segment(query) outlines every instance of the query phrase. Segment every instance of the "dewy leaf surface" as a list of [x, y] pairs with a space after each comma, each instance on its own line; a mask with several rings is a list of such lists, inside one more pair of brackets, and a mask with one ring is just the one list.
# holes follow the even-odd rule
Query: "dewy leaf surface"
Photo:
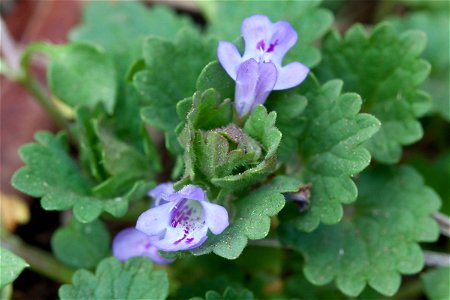
[[269, 233], [270, 225], [270, 217], [276, 215], [283, 207], [286, 202], [282, 193], [297, 191], [300, 184], [298, 180], [291, 177], [280, 176], [274, 179], [272, 183], [262, 187], [239, 199], [234, 202], [234, 211], [229, 212], [232, 217], [229, 227], [219, 235], [211, 235], [201, 247], [191, 250], [191, 254], [200, 255], [212, 252], [222, 257], [229, 259], [235, 259], [240, 255], [247, 244], [248, 240], [262, 239]]
[[177, 116], [176, 106], [179, 101], [190, 96], [195, 92], [196, 82], [202, 70], [207, 64], [215, 59], [216, 41], [202, 36], [196, 31], [192, 30], [181, 30], [174, 43], [158, 38], [149, 38], [144, 41], [143, 52], [143, 57], [145, 61], [145, 68], [133, 75], [133, 84], [142, 97], [145, 107], [141, 110], [141, 115], [145, 122], [165, 132], [168, 139], [167, 143], [172, 152], [180, 151], [175, 135], [174, 130], [180, 121]]
[[423, 254], [418, 243], [435, 241], [439, 235], [439, 229], [431, 214], [438, 210], [441, 201], [434, 191], [425, 185], [422, 178], [414, 169], [407, 167], [393, 169], [380, 168], [363, 173], [358, 180], [359, 197], [357, 202], [347, 208], [344, 220], [337, 225], [320, 227], [312, 233], [303, 233], [286, 223], [281, 227], [279, 232], [283, 243], [303, 253], [305, 260], [304, 273], [308, 280], [317, 285], [325, 285], [334, 279], [339, 289], [347, 295], [354, 297], [361, 293], [367, 284], [384, 295], [391, 296], [399, 289], [402, 274], [415, 274], [423, 268]]
[[19, 190], [33, 197], [42, 197], [41, 202], [42, 207], [47, 210], [67, 210], [73, 208], [75, 217], [81, 222], [86, 223], [90, 222], [97, 218], [102, 211], [106, 211], [114, 216], [119, 217], [126, 213], [129, 200], [141, 197], [148, 191], [145, 183], [141, 182], [137, 182], [129, 192], [124, 196], [103, 199], [92, 196], [91, 189], [94, 187], [92, 182], [82, 175], [79, 168], [75, 162], [69, 155], [67, 140], [65, 136], [61, 134], [55, 136], [47, 132], [39, 132], [34, 136], [38, 143], [23, 145], [20, 150], [20, 156], [26, 165], [17, 171], [12, 178], [12, 185]]
[[56, 257], [67, 265], [77, 268], [91, 268], [96, 266], [100, 261], [100, 260], [108, 255], [110, 250], [110, 238], [108, 230], [104, 224], [99, 219], [87, 224], [78, 222], [74, 217], [69, 224], [57, 230], [52, 237], [51, 242], [52, 250]]
[[167, 298], [169, 284], [167, 274], [163, 271], [152, 271], [153, 265], [149, 259], [142, 257], [138, 257], [132, 258], [123, 263], [113, 257], [104, 259], [97, 267], [95, 274], [84, 270], [79, 270], [74, 274], [72, 284], [68, 285], [63, 285], [59, 290], [59, 296], [62, 300], [83, 299], [163, 299]]
[[0, 289], [14, 281], [20, 274], [24, 268], [29, 266], [24, 260], [8, 250], [0, 246]]
[[415, 31], [407, 31], [400, 35], [396, 34], [393, 28], [387, 24], [380, 24], [369, 35], [361, 25], [355, 25], [348, 30], [345, 37], [341, 38], [337, 32], [333, 32], [324, 39], [322, 50], [323, 54], [323, 60], [317, 71], [320, 79], [325, 80], [339, 78], [343, 80], [345, 91], [356, 92], [364, 99], [363, 110], [374, 115], [382, 122], [381, 130], [365, 144], [375, 159], [381, 162], [390, 164], [398, 162], [401, 156], [403, 145], [408, 145], [415, 142], [421, 138], [423, 134], [421, 125], [417, 119], [429, 110], [431, 103], [429, 95], [418, 88], [421, 83], [427, 78], [430, 70], [429, 63], [419, 58], [426, 44], [426, 36], [423, 32]]
[[296, 223], [297, 227], [307, 231], [312, 231], [322, 222], [328, 224], [334, 224], [341, 220], [343, 213], [342, 204], [356, 200], [357, 194], [357, 189], [351, 177], [364, 169], [370, 163], [370, 153], [361, 145], [366, 141], [377, 131], [380, 125], [378, 120], [372, 116], [364, 113], [359, 113], [362, 101], [358, 95], [353, 93], [341, 94], [342, 86], [342, 81], [333, 80], [318, 88], [308, 88], [309, 92], [305, 95], [308, 100], [308, 105], [305, 110], [301, 122], [296, 123], [297, 127], [303, 128], [303, 132], [299, 139], [299, 151], [304, 164], [302, 174], [304, 181], [312, 184], [311, 197], [311, 204], [309, 210], [297, 218]]
[[314, 41], [321, 37], [325, 32], [329, 30], [333, 20], [333, 16], [328, 10], [318, 7], [321, 1], [316, 0], [310, 1], [244, 1], [203, 1], [199, 2], [201, 8], [206, 17], [209, 24], [209, 32], [214, 34], [222, 39], [233, 41], [241, 35], [240, 27], [244, 19], [255, 14], [260, 14], [268, 16], [272, 22], [283, 20], [290, 22], [297, 32], [299, 37], [296, 45], [288, 52], [284, 63], [292, 61], [299, 61], [310, 67], [317, 65], [321, 58], [320, 51], [313, 46]]

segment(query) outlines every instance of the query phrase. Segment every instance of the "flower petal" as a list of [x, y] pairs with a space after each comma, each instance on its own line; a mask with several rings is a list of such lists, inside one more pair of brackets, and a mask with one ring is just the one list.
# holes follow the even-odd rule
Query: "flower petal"
[[251, 111], [256, 105], [264, 103], [271, 90], [273, 89], [277, 79], [277, 70], [274, 64], [269, 62], [267, 63], [257, 63], [254, 59], [250, 59], [242, 63], [238, 71], [236, 82], [235, 101], [236, 109], [241, 117]]
[[228, 227], [229, 223], [229, 219], [227, 210], [222, 206], [204, 201], [199, 203], [203, 206], [204, 213], [204, 217], [206, 226], [210, 229], [212, 233], [216, 234], [216, 235], [221, 233]]
[[236, 84], [235, 97], [235, 101], [236, 109], [240, 116], [246, 115], [251, 109], [255, 98], [255, 91], [259, 76], [259, 67], [257, 62], [253, 59], [249, 59], [240, 65], [237, 73]]
[[265, 63], [259, 63], [259, 76], [258, 81], [256, 87], [254, 105], [253, 103], [252, 109], [259, 104], [263, 104], [267, 98], [269, 94], [273, 89], [277, 81], [278, 73], [276, 66], [270, 62]]
[[168, 183], [163, 183], [158, 185], [153, 189], [148, 192], [149, 196], [155, 199], [153, 206], [158, 206], [167, 202], [168, 201], [164, 199], [168, 196], [174, 193], [175, 193], [172, 182], [166, 182]]
[[164, 232], [170, 224], [170, 213], [172, 209], [177, 203], [170, 202], [156, 207], [151, 208], [140, 215], [137, 221], [136, 225], [136, 229], [148, 235], [153, 236], [159, 236], [164, 234]]
[[192, 185], [188, 185], [184, 187], [179, 191], [176, 193], [178, 194], [183, 198], [201, 201], [207, 200], [205, 192], [199, 187]]
[[234, 80], [236, 79], [237, 71], [242, 61], [242, 58], [238, 50], [235, 45], [229, 42], [225, 41], [219, 41], [219, 43], [217, 51], [218, 59], [220, 63], [230, 77]]
[[274, 23], [272, 29], [272, 35], [270, 41], [270, 45], [273, 45], [273, 53], [271, 57], [271, 61], [278, 67], [281, 67], [281, 63], [284, 56], [287, 52], [290, 49], [294, 46], [296, 42], [298, 37], [296, 32], [294, 28], [288, 22], [284, 21], [279, 21]]
[[281, 90], [291, 88], [296, 86], [305, 80], [309, 72], [309, 68], [306, 66], [298, 62], [293, 62], [279, 69], [278, 70], [278, 76], [277, 81], [274, 87], [274, 90]]
[[197, 247], [206, 240], [208, 228], [205, 223], [204, 210], [199, 201], [193, 200], [183, 200], [178, 202], [178, 203], [170, 213], [170, 224], [166, 229], [165, 234], [159, 239], [153, 241], [153, 245], [163, 251], [174, 251], [185, 250]]
[[261, 52], [260, 46], [262, 46], [261, 41], [263, 41], [264, 47], [265, 49], [269, 46], [264, 44], [270, 40], [272, 24], [270, 20], [267, 16], [261, 15], [255, 15], [244, 19], [242, 24], [241, 29], [242, 34], [245, 41], [245, 47], [244, 60], [253, 57], [253, 58], [258, 57]]
[[151, 243], [152, 238], [134, 228], [127, 228], [118, 233], [114, 239], [112, 248], [113, 254], [115, 257], [122, 261], [124, 261], [132, 257], [139, 256], [145, 256], [149, 258], [154, 262], [158, 264], [165, 264], [170, 263], [174, 260], [168, 260], [159, 255], [158, 249], [154, 247]]

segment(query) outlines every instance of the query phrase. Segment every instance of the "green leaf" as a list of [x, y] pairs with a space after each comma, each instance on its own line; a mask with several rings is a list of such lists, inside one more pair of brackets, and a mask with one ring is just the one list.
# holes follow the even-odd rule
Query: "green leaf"
[[220, 235], [213, 235], [208, 238], [203, 245], [190, 251], [195, 255], [200, 255], [212, 252], [222, 257], [229, 259], [234, 259], [239, 256], [247, 244], [248, 240], [262, 239], [268, 234], [270, 227], [270, 217], [276, 215], [283, 207], [286, 202], [282, 193], [297, 191], [300, 184], [297, 180], [291, 177], [280, 176], [275, 178], [271, 183], [256, 190], [234, 202], [234, 210], [232, 216], [234, 216], [229, 225]]
[[48, 70], [48, 80], [51, 91], [61, 100], [72, 107], [87, 106], [93, 108], [99, 103], [103, 103], [110, 114], [113, 111], [116, 99], [116, 91], [117, 87], [116, 72], [113, 62], [105, 53], [92, 45], [79, 43], [72, 43], [64, 46], [56, 46], [51, 53], [51, 61]]
[[359, 198], [356, 203], [346, 208], [346, 215], [343, 221], [337, 225], [329, 226], [323, 225], [311, 233], [302, 233], [288, 223], [281, 226], [279, 234], [283, 243], [303, 253], [305, 260], [304, 272], [307, 279], [315, 285], [324, 285], [335, 279], [337, 287], [345, 294], [354, 297], [361, 293], [367, 284], [384, 295], [391, 296], [398, 290], [401, 280], [400, 274], [415, 274], [423, 268], [423, 255], [418, 243], [435, 241], [439, 235], [439, 228], [431, 215], [439, 209], [440, 200], [433, 190], [426, 186], [418, 173], [410, 167], [403, 167], [396, 169], [380, 167], [362, 174], [358, 180]]
[[417, 118], [425, 114], [429, 109], [431, 104], [429, 95], [417, 88], [428, 76], [430, 69], [430, 65], [419, 57], [425, 47], [426, 37], [424, 33], [416, 31], [407, 31], [400, 35], [396, 34], [394, 29], [387, 24], [380, 24], [368, 35], [361, 25], [355, 25], [348, 30], [344, 38], [341, 38], [337, 32], [330, 33], [323, 41], [323, 60], [318, 69], [319, 78], [323, 80], [338, 78], [343, 79], [345, 91], [356, 92], [365, 100], [363, 107], [364, 111], [374, 114], [382, 123], [381, 130], [365, 144], [375, 159], [381, 162], [390, 164], [398, 162], [401, 156], [403, 145], [408, 145], [420, 139], [423, 135], [422, 128]]
[[63, 285], [59, 290], [59, 296], [62, 300], [67, 299], [154, 299], [164, 299], [167, 297], [169, 284], [167, 274], [163, 271], [152, 271], [153, 265], [147, 258], [142, 257], [132, 258], [123, 263], [113, 257], [105, 259], [97, 266], [95, 275], [85, 270], [79, 270], [74, 274], [72, 284], [68, 285]]
[[424, 286], [425, 292], [429, 300], [445, 300], [450, 298], [449, 284], [450, 280], [450, 267], [443, 267], [437, 269], [431, 270], [421, 275], [422, 282]]
[[[427, 44], [422, 56], [431, 63], [432, 67], [430, 77], [424, 82], [424, 89], [431, 94], [433, 101], [433, 111], [441, 115], [448, 121], [450, 121], [450, 104], [449, 106], [450, 92], [448, 87], [449, 79], [449, 63], [450, 27], [449, 20], [448, 4], [446, 9], [438, 10], [433, 12], [427, 11], [413, 12], [401, 17], [390, 18], [389, 20], [398, 32], [404, 31], [410, 29], [416, 29], [424, 31], [427, 36]], [[439, 28], [442, 30], [435, 30]]]
[[290, 22], [297, 32], [299, 39], [295, 46], [289, 51], [284, 62], [299, 61], [310, 67], [317, 65], [321, 59], [320, 51], [313, 46], [315, 41], [323, 35], [332, 25], [333, 17], [329, 10], [317, 7], [321, 1], [316, 0], [312, 1], [242, 1], [203, 1], [199, 2], [201, 8], [209, 24], [209, 32], [218, 36], [219, 38], [232, 41], [241, 35], [240, 27], [244, 19], [255, 14], [260, 14], [268, 16], [272, 22], [283, 20]]
[[81, 25], [73, 30], [70, 34], [71, 40], [95, 43], [103, 47], [107, 52], [112, 54], [119, 71], [119, 75], [121, 78], [125, 77], [125, 73], [134, 61], [142, 57], [141, 50], [141, 43], [146, 36], [157, 36], [172, 40], [180, 29], [187, 26], [193, 26], [189, 19], [181, 16], [164, 6], [154, 6], [150, 9], [143, 4], [136, 1], [121, 1], [116, 3], [99, 1], [95, 1], [87, 3], [83, 15], [83, 21]]
[[205, 91], [211, 88], [215, 89], [219, 94], [222, 99], [234, 99], [235, 82], [225, 71], [218, 61], [213, 61], [206, 66], [202, 71], [199, 76], [196, 83], [197, 91]]
[[90, 223], [81, 223], [74, 218], [73, 218], [69, 224], [57, 230], [52, 237], [51, 242], [52, 251], [58, 259], [67, 265], [77, 268], [91, 268], [96, 266], [100, 261], [102, 259], [108, 255], [110, 250], [110, 238], [108, 230], [104, 224], [100, 220], [96, 220]]
[[296, 227], [306, 231], [312, 231], [322, 222], [328, 224], [334, 224], [341, 220], [343, 213], [341, 204], [353, 202], [357, 196], [357, 190], [351, 176], [360, 173], [370, 162], [370, 155], [362, 144], [370, 138], [379, 128], [379, 121], [371, 115], [359, 113], [362, 101], [358, 95], [353, 93], [341, 94], [342, 82], [338, 80], [332, 80], [318, 88], [308, 88], [309, 92], [305, 96], [309, 101], [302, 119], [295, 125], [303, 130], [300, 139], [299, 152], [304, 163], [302, 171], [303, 180], [312, 184], [310, 204], [309, 211], [296, 217]]
[[0, 289], [11, 283], [19, 276], [23, 269], [29, 266], [23, 259], [17, 256], [8, 250], [0, 246]]
[[222, 295], [219, 293], [215, 291], [209, 291], [205, 294], [205, 298], [197, 297], [192, 298], [189, 300], [244, 300], [251, 300], [255, 299], [255, 298], [252, 292], [246, 289], [242, 288], [238, 289], [230, 287], [227, 287]]
[[272, 93], [265, 105], [269, 111], [276, 111], [277, 115], [276, 127], [281, 131], [282, 137], [278, 151], [278, 156], [281, 161], [292, 163], [293, 161], [292, 156], [298, 152], [298, 147], [300, 136], [303, 130], [302, 126], [291, 126], [294, 124], [301, 124], [305, 118], [303, 114], [308, 102], [304, 96], [287, 92], [279, 92], [277, 93]]
[[145, 196], [149, 182], [136, 182], [132, 188], [125, 195], [105, 199], [94, 197], [91, 190], [95, 185], [81, 174], [79, 168], [69, 155], [68, 151], [67, 138], [62, 134], [54, 136], [47, 132], [39, 132], [34, 136], [38, 143], [25, 145], [20, 148], [19, 154], [26, 165], [17, 171], [12, 178], [12, 185], [19, 190], [33, 197], [42, 197], [41, 206], [46, 210], [67, 210], [73, 207], [74, 215], [81, 223], [88, 223], [96, 219], [103, 210], [117, 217], [123, 216], [126, 212], [128, 207], [128, 201]]
[[137, 90], [141, 95], [146, 107], [142, 109], [141, 114], [144, 121], [158, 129], [163, 130], [166, 134], [168, 146], [171, 151], [177, 153], [181, 153], [181, 150], [176, 140], [176, 136], [174, 130], [180, 121], [177, 117], [176, 106], [179, 101], [187, 97], [192, 96], [195, 91], [196, 83], [198, 77], [204, 67], [215, 58], [215, 53], [216, 41], [212, 39], [206, 39], [196, 31], [190, 30], [183, 30], [178, 34], [175, 42], [170, 42], [154, 37], [146, 39], [144, 43], [143, 56], [147, 67], [133, 76], [133, 83]]

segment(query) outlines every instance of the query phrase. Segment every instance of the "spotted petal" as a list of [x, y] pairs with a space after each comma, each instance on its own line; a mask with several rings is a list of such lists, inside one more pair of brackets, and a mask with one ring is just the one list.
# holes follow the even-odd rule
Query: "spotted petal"
[[203, 208], [199, 201], [191, 200], [187, 200], [183, 200], [178, 202], [176, 206], [174, 206], [170, 213], [170, 223], [167, 225], [165, 233], [161, 238], [153, 241], [154, 246], [164, 251], [175, 251], [191, 249], [200, 246], [207, 238], [207, 234], [208, 228], [205, 223], [205, 216]]
[[258, 104], [264, 103], [273, 87], [274, 87], [277, 80], [277, 69], [273, 63], [257, 63], [254, 59], [250, 59], [241, 64], [237, 73], [235, 99], [236, 109], [241, 117], [249, 112]]
[[277, 81], [274, 87], [274, 90], [282, 90], [291, 88], [296, 86], [305, 80], [309, 72], [309, 68], [302, 64], [298, 62], [293, 62], [283, 67], [278, 69], [278, 74]]
[[272, 49], [269, 48], [265, 51], [272, 52], [271, 60], [278, 68], [281, 67], [282, 60], [285, 54], [294, 46], [296, 42], [298, 37], [296, 32], [292, 26], [288, 22], [284, 21], [279, 21], [274, 23], [271, 30], [272, 30], [269, 46], [272, 46]]
[[[261, 41], [269, 42], [271, 35], [271, 29], [273, 25], [268, 17], [263, 15], [255, 15], [244, 19], [241, 27], [241, 31], [245, 42], [245, 47], [244, 60], [246, 60], [253, 57], [253, 58], [258, 57], [260, 53], [260, 49], [262, 46]], [[268, 46], [264, 44], [264, 48]]]
[[113, 254], [115, 257], [122, 261], [124, 261], [132, 257], [139, 256], [144, 256], [150, 258], [154, 262], [158, 264], [167, 264], [172, 262], [174, 260], [168, 260], [159, 255], [157, 248], [152, 245], [152, 238], [134, 228], [127, 228], [118, 233], [114, 239], [112, 248]]

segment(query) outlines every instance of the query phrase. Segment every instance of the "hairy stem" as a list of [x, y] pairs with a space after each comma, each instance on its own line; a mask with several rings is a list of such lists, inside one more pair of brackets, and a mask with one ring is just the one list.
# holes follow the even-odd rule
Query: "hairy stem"
[[72, 274], [76, 271], [64, 265], [57, 260], [50, 254], [47, 252], [32, 246], [26, 244], [17, 237], [10, 235], [7, 237], [2, 237], [1, 242], [1, 246], [9, 250], [24, 259], [30, 266], [32, 270], [49, 278], [57, 282], [64, 283], [70, 283], [72, 279]]

